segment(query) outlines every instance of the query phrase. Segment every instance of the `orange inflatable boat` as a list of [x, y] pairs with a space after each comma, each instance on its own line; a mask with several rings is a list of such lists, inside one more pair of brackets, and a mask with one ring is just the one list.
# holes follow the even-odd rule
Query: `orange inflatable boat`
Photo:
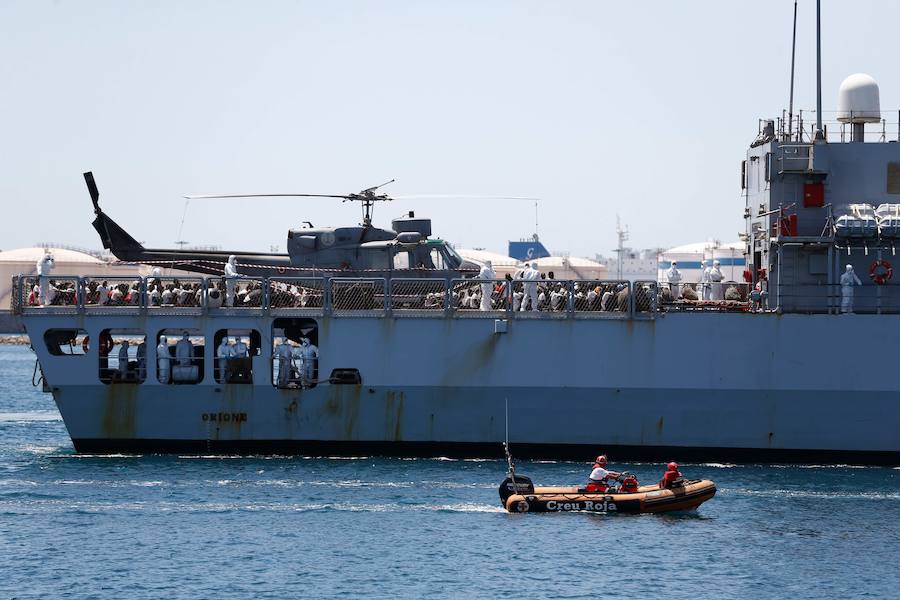
[[[506, 510], [513, 513], [544, 512], [645, 513], [656, 513], [693, 510], [716, 494], [716, 485], [711, 480], [677, 480], [670, 488], [662, 489], [657, 485], [645, 486], [622, 486], [601, 492], [588, 492], [585, 488], [571, 487], [535, 487], [528, 477], [511, 472], [499, 487], [500, 501]], [[624, 479], [630, 476], [626, 473], [622, 473]]]

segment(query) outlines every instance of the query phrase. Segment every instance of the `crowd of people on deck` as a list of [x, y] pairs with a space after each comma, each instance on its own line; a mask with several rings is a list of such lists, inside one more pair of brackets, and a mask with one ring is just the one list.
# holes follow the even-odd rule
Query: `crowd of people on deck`
[[[263, 284], [257, 280], [240, 281], [243, 277], [238, 273], [236, 258], [231, 256], [225, 266], [223, 279], [208, 279], [206, 286], [198, 281], [189, 282], [174, 278], [163, 281], [160, 267], [154, 267], [145, 284], [141, 279], [128, 281], [90, 280], [85, 283], [83, 303], [87, 306], [141, 306], [198, 307], [205, 305], [210, 308], [231, 307], [258, 307], [262, 306]], [[27, 302], [29, 306], [74, 305], [78, 299], [77, 279], [50, 279], [54, 263], [51, 253], [46, 253], [36, 265], [36, 282], [29, 291]], [[296, 286], [279, 288], [272, 282], [272, 289], [293, 294], [288, 306], [306, 306], [305, 291], [298, 291]]]
[[682, 283], [683, 277], [676, 261], [672, 261], [670, 267], [665, 272], [667, 286], [662, 287], [659, 300], [663, 303], [671, 303], [680, 300], [713, 304], [725, 302], [750, 302], [753, 309], [762, 310], [767, 308], [767, 292], [765, 281], [759, 281], [753, 290], [748, 293], [742, 294], [736, 282], [724, 282], [725, 277], [721, 269], [720, 260], [713, 260], [711, 266], [705, 258], [700, 264], [700, 279], [696, 284]]
[[[485, 261], [476, 281], [459, 283], [452, 292], [451, 303], [455, 309], [488, 311], [497, 310], [562, 312], [569, 310], [569, 297], [571, 293], [574, 311], [592, 311], [625, 312], [629, 310], [629, 286], [626, 282], [592, 281], [576, 281], [570, 289], [568, 281], [557, 280], [553, 271], [542, 273], [535, 262], [526, 265], [513, 274], [506, 274], [501, 281], [497, 276], [490, 261]], [[437, 306], [439, 298], [434, 297], [431, 302]], [[639, 297], [649, 298], [649, 293], [643, 293]], [[641, 287], [641, 291], [648, 292], [645, 288]]]
[[[455, 309], [489, 311], [501, 310], [562, 312], [570, 309], [570, 300], [575, 311], [627, 312], [629, 308], [629, 287], [625, 282], [579, 281], [570, 286], [570, 282], [556, 280], [553, 270], [543, 274], [533, 262], [499, 280], [490, 261], [486, 261], [480, 271], [477, 279], [458, 283], [451, 292], [450, 305]], [[164, 282], [159, 267], [154, 268], [145, 282], [139, 279], [128, 281], [90, 280], [85, 283], [83, 302], [88, 306], [140, 306], [229, 308], [262, 306], [264, 282], [240, 275], [235, 255], [230, 256], [223, 269], [223, 278], [208, 279], [205, 286], [200, 281], [185, 281], [175, 277]], [[52, 259], [48, 253], [38, 264], [38, 280], [29, 298], [30, 305], [75, 304], [78, 292], [76, 281], [59, 282], [49, 279]], [[286, 281], [270, 280], [268, 284], [269, 305], [278, 308], [323, 307], [324, 295], [321, 287], [308, 286]], [[439, 309], [444, 307], [444, 291], [425, 293], [422, 303], [425, 309]], [[649, 299], [649, 293], [638, 294], [638, 299]]]

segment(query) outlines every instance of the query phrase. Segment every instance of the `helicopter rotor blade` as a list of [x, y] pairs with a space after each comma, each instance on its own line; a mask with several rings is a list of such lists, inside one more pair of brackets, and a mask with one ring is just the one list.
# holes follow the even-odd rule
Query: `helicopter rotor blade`
[[354, 199], [349, 195], [306, 194], [284, 193], [263, 193], [261, 194], [221, 194], [199, 195], [186, 195], [182, 198], [191, 199], [213, 199], [236, 198], [271, 197], [311, 197], [326, 198], [349, 199]]
[[394, 200], [409, 199], [473, 199], [488, 200], [492, 199], [503, 200], [513, 200], [536, 201], [542, 200], [539, 198], [531, 197], [509, 196], [485, 195], [448, 194], [411, 194], [409, 195], [401, 195], [393, 196]]
[[374, 192], [374, 191], [383, 187], [391, 183], [395, 182], [395, 178], [385, 182], [379, 185], [368, 188], [361, 191], [360, 193], [363, 194], [370, 192]]
[[90, 194], [96, 214], [100, 211], [99, 204], [99, 192], [92, 172], [88, 171], [83, 173], [84, 178]]

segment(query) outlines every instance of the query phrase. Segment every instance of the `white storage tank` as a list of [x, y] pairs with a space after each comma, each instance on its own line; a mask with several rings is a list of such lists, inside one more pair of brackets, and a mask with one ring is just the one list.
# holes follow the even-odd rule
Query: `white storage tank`
[[707, 260], [707, 266], [711, 266], [714, 260], [720, 260], [720, 268], [726, 281], [743, 282], [743, 272], [746, 268], [745, 247], [744, 242], [723, 243], [716, 240], [702, 242], [675, 247], [660, 253], [658, 264], [658, 281], [667, 282], [666, 274], [673, 261], [678, 262], [677, 267], [681, 273], [683, 283], [698, 283], [700, 280], [702, 261]]

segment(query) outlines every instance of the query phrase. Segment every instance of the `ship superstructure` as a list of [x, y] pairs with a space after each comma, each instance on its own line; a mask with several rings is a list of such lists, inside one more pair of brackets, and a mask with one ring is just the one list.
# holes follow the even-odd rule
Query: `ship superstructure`
[[873, 78], [858, 73], [847, 78], [840, 87], [838, 112], [829, 132], [825, 123], [820, 130], [805, 130], [802, 122], [790, 133], [784, 120], [762, 122], [759, 135], [742, 164], [742, 185], [746, 201], [745, 209], [748, 270], [745, 277], [752, 283], [761, 282], [770, 290], [770, 299], [781, 312], [832, 313], [841, 312], [841, 277], [850, 265], [865, 285], [854, 285], [852, 310], [857, 313], [889, 313], [900, 309], [900, 290], [893, 279], [893, 265], [900, 236], [900, 131], [889, 134], [879, 106], [879, 90]]

